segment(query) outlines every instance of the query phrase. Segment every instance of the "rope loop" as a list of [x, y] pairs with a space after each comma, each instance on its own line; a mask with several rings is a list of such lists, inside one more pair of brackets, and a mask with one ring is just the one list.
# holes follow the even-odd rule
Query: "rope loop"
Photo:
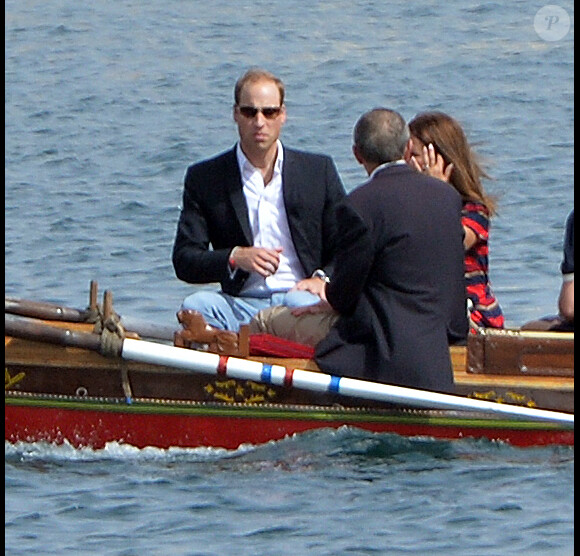
[[123, 343], [125, 336], [125, 330], [121, 323], [118, 315], [114, 314], [103, 322], [102, 326], [100, 352], [104, 355], [111, 357], [117, 357], [121, 355], [122, 351]]
[[101, 334], [107, 325], [107, 321], [111, 321], [112, 320], [118, 323], [122, 317], [113, 311], [110, 317], [109, 316], [106, 320], [103, 312], [100, 307], [95, 310], [93, 324], [94, 322], [93, 331], [94, 333]]

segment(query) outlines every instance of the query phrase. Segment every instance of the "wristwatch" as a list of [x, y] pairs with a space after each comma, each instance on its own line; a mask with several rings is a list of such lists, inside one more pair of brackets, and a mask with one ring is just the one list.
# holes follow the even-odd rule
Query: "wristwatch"
[[325, 283], [330, 283], [330, 279], [327, 274], [323, 270], [319, 269], [316, 269], [312, 274], [311, 278], [317, 278], [322, 279]]

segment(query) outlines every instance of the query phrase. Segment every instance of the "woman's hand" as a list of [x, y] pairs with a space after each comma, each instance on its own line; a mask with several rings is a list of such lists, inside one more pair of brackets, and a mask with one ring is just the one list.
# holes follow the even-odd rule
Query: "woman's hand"
[[422, 173], [449, 183], [454, 167], [453, 163], [446, 164], [441, 154], [437, 153], [432, 143], [428, 145], [423, 147], [423, 157], [422, 164], [418, 163], [415, 157], [412, 158], [415, 169]]

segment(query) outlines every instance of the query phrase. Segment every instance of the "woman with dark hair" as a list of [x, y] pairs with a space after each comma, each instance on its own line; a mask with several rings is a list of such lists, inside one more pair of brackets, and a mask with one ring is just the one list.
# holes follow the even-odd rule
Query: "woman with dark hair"
[[492, 290], [488, 274], [489, 256], [488, 246], [490, 219], [496, 212], [496, 204], [494, 199], [484, 191], [481, 180], [489, 177], [480, 165], [468, 142], [462, 127], [456, 120], [442, 112], [423, 112], [409, 122], [409, 126], [413, 147], [406, 161], [418, 171], [440, 179], [452, 185], [460, 194], [463, 200], [462, 221], [464, 232], [466, 292], [469, 306], [470, 324], [472, 328], [504, 328], [504, 319], [502, 310]]

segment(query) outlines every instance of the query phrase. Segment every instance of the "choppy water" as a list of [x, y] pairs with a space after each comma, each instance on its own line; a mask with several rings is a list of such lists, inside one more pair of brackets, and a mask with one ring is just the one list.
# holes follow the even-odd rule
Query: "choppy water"
[[[349, 191], [365, 177], [351, 155], [351, 128], [361, 113], [379, 104], [397, 109], [407, 118], [424, 109], [440, 109], [457, 117], [490, 165], [494, 179], [486, 188], [499, 196], [500, 215], [493, 221], [490, 262], [492, 283], [510, 326], [556, 311], [564, 220], [573, 205], [573, 36], [573, 2], [557, 2], [572, 17], [572, 29], [560, 40], [545, 40], [535, 31], [534, 18], [543, 2], [420, 1], [415, 3], [351, 0], [190, 1], [154, 0], [82, 3], [71, 1], [8, 0], [5, 4], [5, 290], [9, 296], [86, 306], [90, 279], [111, 290], [118, 313], [173, 324], [175, 309], [191, 288], [174, 278], [170, 257], [186, 165], [232, 146], [237, 137], [231, 114], [233, 81], [250, 65], [263, 65], [281, 76], [287, 84], [288, 121], [282, 136], [288, 145], [332, 154]], [[149, 452], [113, 446], [102, 452], [86, 452], [36, 445], [5, 447], [6, 554], [232, 554], [572, 554], [573, 545], [573, 449], [520, 450], [488, 443], [413, 441], [349, 432], [322, 432], [268, 446], [224, 453], [212, 451]]]
[[247, 447], [231, 452], [216, 450], [137, 450], [115, 445], [99, 452], [50, 447], [42, 444], [7, 448], [5, 471], [6, 494], [5, 527], [7, 554], [66, 554], [89, 553], [130, 555], [153, 554], [215, 555], [219, 554], [266, 555], [429, 554], [464, 555], [573, 554], [573, 489], [574, 456], [572, 448], [519, 449], [487, 442], [464, 441], [451, 443], [426, 439], [411, 439], [342, 429], [337, 432], [319, 431], [258, 447]]

